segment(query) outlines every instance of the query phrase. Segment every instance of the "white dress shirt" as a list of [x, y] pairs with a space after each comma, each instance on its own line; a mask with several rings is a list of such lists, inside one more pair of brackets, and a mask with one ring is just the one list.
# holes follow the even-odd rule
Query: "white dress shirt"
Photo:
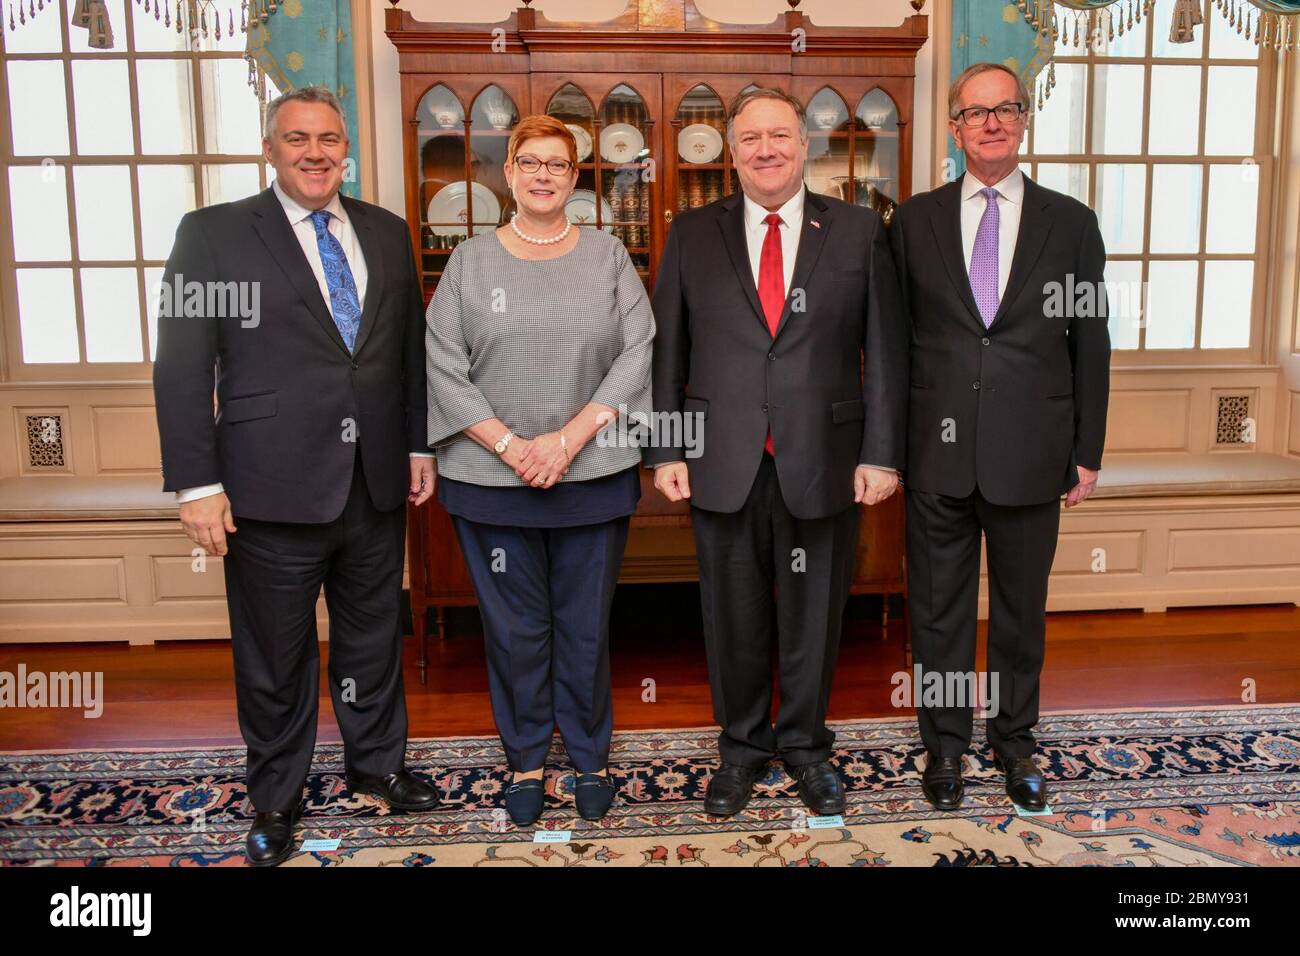
[[[788, 297], [803, 225], [804, 187], [775, 211], [783, 220], [778, 226], [781, 239], [783, 276], [783, 289]], [[770, 211], [751, 199], [748, 195], [744, 195], [743, 200], [746, 242], [754, 281], [757, 287], [762, 249], [769, 228], [764, 220]]]
[[[326, 277], [319, 250], [315, 227], [311, 219], [312, 210], [306, 208], [290, 197], [282, 190], [277, 181], [273, 180], [271, 186], [285, 213], [310, 267], [317, 280], [324, 303], [332, 316], [333, 310]], [[331, 213], [327, 229], [339, 241], [350, 268], [357, 291], [359, 304], [364, 308], [368, 272], [362, 250], [337, 192], [323, 208]], [[225, 491], [221, 482], [208, 485], [179, 490], [176, 494], [178, 504], [214, 495]], [[416, 457], [433, 457], [429, 454], [411, 453]]]
[[[999, 228], [998, 243], [998, 296], [1000, 301], [1006, 290], [1017, 238], [1024, 195], [1024, 179], [1020, 169], [1016, 168], [1007, 176], [992, 186], [998, 193]], [[969, 274], [978, 228], [987, 206], [987, 201], [979, 192], [986, 185], [967, 171], [963, 179], [961, 193], [961, 228], [964, 258]]]

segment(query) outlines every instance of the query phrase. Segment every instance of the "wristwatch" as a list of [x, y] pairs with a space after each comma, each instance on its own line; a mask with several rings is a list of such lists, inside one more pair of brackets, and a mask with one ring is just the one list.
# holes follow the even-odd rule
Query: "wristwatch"
[[511, 441], [515, 436], [512, 430], [508, 430], [494, 445], [494, 449], [498, 456], [503, 455]]

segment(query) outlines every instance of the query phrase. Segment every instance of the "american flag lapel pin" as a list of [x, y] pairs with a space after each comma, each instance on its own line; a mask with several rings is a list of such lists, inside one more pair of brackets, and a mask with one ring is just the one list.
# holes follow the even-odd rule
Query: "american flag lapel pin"
[[810, 225], [816, 228], [821, 229], [820, 221], [813, 219], [809, 220]]

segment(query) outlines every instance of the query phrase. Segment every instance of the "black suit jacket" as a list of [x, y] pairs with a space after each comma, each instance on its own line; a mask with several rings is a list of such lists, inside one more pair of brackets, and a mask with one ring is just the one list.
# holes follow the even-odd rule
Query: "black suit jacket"
[[693, 505], [727, 514], [742, 508], [757, 472], [769, 426], [773, 437], [777, 473], [787, 508], [797, 518], [812, 519], [833, 515], [853, 504], [853, 474], [858, 463], [899, 468], [903, 466], [907, 383], [906, 328], [892, 259], [880, 216], [868, 209], [805, 191], [804, 218], [790, 287], [775, 338], [770, 333], [760, 303], [745, 241], [742, 193], [680, 215], [670, 230], [652, 299], [657, 331], [654, 345], [653, 398], [655, 412], [703, 413], [702, 455], [686, 459], [679, 443], [645, 449], [648, 464], [687, 460]]
[[255, 323], [235, 315], [159, 316], [154, 383], [166, 491], [222, 482], [236, 516], [280, 522], [325, 523], [341, 514], [350, 489], [356, 450], [361, 452], [370, 498], [380, 511], [402, 506], [409, 486], [409, 452], [427, 450], [423, 302], [406, 222], [379, 207], [341, 196], [365, 259], [368, 277], [363, 312], [353, 354], [349, 354], [302, 249], [272, 188], [255, 196], [190, 212], [182, 219], [164, 275], [164, 291], [178, 282], [257, 282], [261, 307]]
[[[1041, 504], [1066, 492], [1078, 482], [1076, 465], [1099, 470], [1106, 427], [1110, 346], [1104, 303], [1104, 248], [1095, 212], [1073, 198], [1039, 186], [1026, 176], [1020, 224], [1008, 282], [993, 323], [986, 331], [972, 293], [963, 250], [960, 221], [961, 179], [901, 203], [891, 223], [891, 241], [912, 326], [907, 482], [908, 489], [965, 498], [976, 486], [991, 503], [1009, 505]], [[1095, 282], [1100, 315], [1084, 316], [1072, 307], [1052, 316], [1051, 283], [1060, 283], [1066, 304], [1073, 300], [1068, 289]]]

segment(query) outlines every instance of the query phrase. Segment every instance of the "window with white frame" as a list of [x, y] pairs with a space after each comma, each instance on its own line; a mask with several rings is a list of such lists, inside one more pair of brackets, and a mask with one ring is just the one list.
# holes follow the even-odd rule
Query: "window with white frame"
[[1055, 60], [1055, 88], [1032, 120], [1022, 153], [1022, 168], [1040, 184], [1074, 196], [1097, 210], [1107, 252], [1106, 280], [1111, 291], [1110, 331], [1117, 363], [1261, 361], [1267, 236], [1272, 123], [1275, 95], [1275, 56], [1238, 34], [1208, 0], [1193, 44], [1169, 42], [1174, 0], [1157, 0], [1151, 14], [1122, 35], [1100, 35], [1090, 50], [1059, 43]]
[[[147, 379], [155, 345], [154, 296], [181, 215], [197, 207], [242, 198], [265, 187], [268, 176], [261, 157], [260, 107], [248, 81], [244, 32], [214, 31], [194, 39], [171, 23], [178, 5], [107, 0], [113, 48], [90, 48], [87, 30], [69, 24], [73, 0], [47, 0], [46, 7], [21, 26], [3, 30], [0, 142], [6, 171], [0, 186], [1, 243], [12, 252], [13, 268], [4, 270], [3, 304], [7, 375], [16, 380]], [[198, 9], [196, 0], [180, 0], [190, 15]]]

